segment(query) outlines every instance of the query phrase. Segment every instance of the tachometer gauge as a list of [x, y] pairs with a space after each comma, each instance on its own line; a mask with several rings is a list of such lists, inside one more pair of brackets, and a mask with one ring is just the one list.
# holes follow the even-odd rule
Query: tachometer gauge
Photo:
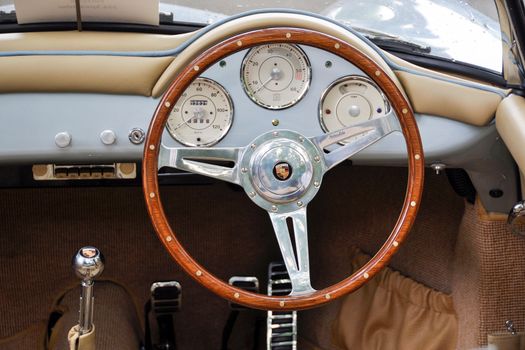
[[227, 133], [232, 125], [233, 117], [233, 105], [230, 96], [222, 86], [216, 82], [212, 80], [204, 78], [197, 78], [184, 92], [174, 106], [167, 121], [167, 128], [171, 135], [179, 142], [187, 146], [210, 146], [215, 144], [221, 140]]
[[379, 89], [374, 82], [367, 78], [359, 76], [348, 76], [337, 80], [330, 85], [321, 97], [319, 115], [321, 126], [325, 132], [331, 132], [349, 126], [375, 118], [382, 117], [388, 113], [390, 109], [388, 101], [385, 96]]
[[243, 61], [241, 75], [244, 89], [248, 95], [254, 102], [263, 107], [270, 109], [283, 109], [291, 106], [298, 102], [304, 95], [308, 89], [310, 83], [311, 71], [309, 60], [303, 51], [297, 45], [283, 44], [272, 44], [264, 45], [253, 48], [249, 51]]

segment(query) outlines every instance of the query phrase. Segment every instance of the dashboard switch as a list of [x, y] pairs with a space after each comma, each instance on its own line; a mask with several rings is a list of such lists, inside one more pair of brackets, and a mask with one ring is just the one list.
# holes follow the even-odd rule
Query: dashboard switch
[[116, 140], [116, 135], [114, 131], [112, 130], [105, 130], [100, 133], [100, 139], [103, 144], [108, 145], [114, 144]]
[[55, 135], [55, 143], [58, 147], [63, 148], [64, 148], [70, 145], [71, 144], [72, 136], [67, 132], [59, 132], [59, 133]]

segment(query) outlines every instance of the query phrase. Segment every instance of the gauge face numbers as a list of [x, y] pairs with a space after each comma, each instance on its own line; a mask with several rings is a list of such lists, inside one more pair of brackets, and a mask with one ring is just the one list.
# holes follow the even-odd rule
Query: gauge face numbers
[[298, 102], [304, 95], [307, 91], [310, 83], [311, 71], [311, 67], [307, 57], [303, 51], [296, 45], [284, 44], [269, 44], [252, 48], [247, 54], [243, 61], [241, 75], [244, 88], [247, 94], [254, 102], [263, 107], [270, 109], [283, 109], [291, 106]]
[[229, 130], [232, 124], [233, 118], [233, 105], [230, 97], [224, 88], [216, 82], [212, 80], [204, 78], [197, 78], [184, 92], [174, 106], [168, 118], [167, 124], [167, 128], [169, 132], [178, 142], [187, 146], [210, 146], [215, 144], [221, 140]]
[[322, 127], [325, 132], [331, 132], [372, 119], [385, 116], [389, 111], [389, 104], [385, 96], [373, 82], [366, 78], [358, 76], [349, 76], [337, 80], [329, 86], [327, 90], [323, 93], [320, 104], [320, 122]]

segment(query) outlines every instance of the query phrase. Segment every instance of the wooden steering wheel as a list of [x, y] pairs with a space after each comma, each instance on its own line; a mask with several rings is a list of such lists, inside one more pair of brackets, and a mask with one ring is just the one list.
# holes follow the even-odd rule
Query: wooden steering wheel
[[[320, 32], [295, 28], [274, 28], [253, 31], [234, 36], [208, 49], [192, 61], [173, 81], [156, 109], [147, 134], [143, 157], [143, 188], [149, 215], [159, 238], [171, 255], [191, 277], [216, 294], [233, 302], [254, 308], [270, 310], [299, 310], [321, 305], [359, 288], [388, 264], [414, 223], [422, 195], [424, 172], [423, 150], [416, 122], [409, 103], [388, 74], [373, 61], [348, 43]], [[168, 148], [160, 143], [170, 111], [187, 87], [204, 71], [219, 60], [240, 50], [267, 43], [290, 43], [308, 45], [322, 49], [344, 58], [365, 72], [381, 89], [391, 103], [391, 112], [384, 117], [374, 119], [333, 132], [309, 138], [291, 130], [274, 131], [262, 134], [245, 147], [231, 148]], [[392, 132], [402, 132], [406, 141], [409, 175], [404, 203], [394, 228], [383, 245], [367, 264], [345, 279], [322, 290], [313, 289], [310, 282], [306, 207], [320, 188], [324, 174], [333, 167]], [[269, 214], [292, 285], [292, 292], [287, 296], [270, 296], [245, 291], [222, 281], [199, 264], [183, 247], [166, 219], [159, 193], [158, 169], [163, 166], [169, 166], [237, 184], [243, 187], [250, 199]], [[287, 224], [290, 218], [293, 223], [296, 251], [293, 249]], [[277, 168], [276, 157], [294, 171]], [[233, 167], [216, 165], [218, 160], [232, 162]], [[282, 178], [278, 179], [275, 172], [283, 171]], [[350, 138], [349, 142], [343, 144], [339, 142]]]

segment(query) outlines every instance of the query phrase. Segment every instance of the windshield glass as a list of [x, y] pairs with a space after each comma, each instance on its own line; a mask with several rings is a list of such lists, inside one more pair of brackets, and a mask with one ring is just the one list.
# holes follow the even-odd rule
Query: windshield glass
[[[283, 7], [298, 9], [322, 14], [361, 31], [371, 38], [377, 37], [387, 39], [384, 34], [388, 34], [393, 39], [398, 39], [421, 45], [424, 48], [430, 48], [430, 55], [468, 63], [501, 73], [502, 69], [502, 39], [497, 10], [494, 0], [354, 0], [323, 1], [315, 0], [271, 0], [224, 2], [213, 0], [198, 1], [186, 0], [174, 0], [176, 4], [204, 9], [229, 15], [253, 9]], [[423, 54], [429, 50], [422, 50]]]
[[[324, 1], [314, 0], [250, 0], [228, 1], [206, 0], [162, 0], [159, 8], [161, 12], [173, 14], [173, 21], [194, 22], [208, 24], [230, 15], [251, 10], [266, 8], [289, 8], [308, 11], [326, 16], [343, 24], [351, 26], [376, 42], [396, 48], [402, 51], [403, 47], [408, 51], [467, 63], [500, 73], [502, 72], [502, 39], [497, 10], [494, 0], [337, 0]], [[13, 4], [13, 0], [0, 0], [0, 5], [6, 9]]]

